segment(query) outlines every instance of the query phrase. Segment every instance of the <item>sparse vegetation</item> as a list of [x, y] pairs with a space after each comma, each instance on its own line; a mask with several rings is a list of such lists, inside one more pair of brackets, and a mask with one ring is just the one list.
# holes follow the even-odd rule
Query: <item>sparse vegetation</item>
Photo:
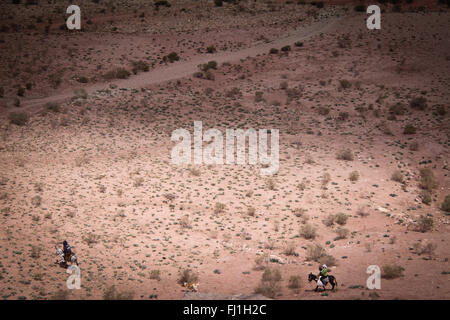
[[346, 150], [342, 150], [337, 153], [337, 159], [339, 160], [352, 161], [354, 160], [354, 156], [352, 151], [349, 149], [344, 149]]
[[420, 171], [420, 181], [419, 185], [421, 189], [426, 190], [430, 192], [432, 192], [438, 185], [433, 172], [431, 168], [422, 168]]
[[426, 255], [430, 256], [433, 255], [434, 252], [437, 247], [436, 244], [430, 242], [426, 242], [425, 244], [418, 242], [413, 245], [413, 246], [415, 253], [419, 255]]
[[352, 171], [349, 175], [349, 180], [353, 182], [358, 181], [359, 177], [360, 176], [358, 171]]
[[450, 195], [447, 195], [442, 203], [441, 208], [444, 211], [448, 213], [450, 213]]
[[412, 124], [407, 124], [404, 128], [404, 129], [403, 133], [406, 134], [415, 134], [417, 130], [415, 126]]
[[190, 284], [198, 282], [198, 275], [195, 273], [190, 269], [184, 269], [180, 272], [179, 276], [178, 283], [182, 285], [184, 285], [184, 283], [186, 283]]
[[226, 208], [226, 205], [222, 203], [218, 202], [215, 205], [214, 212], [215, 214], [219, 214], [225, 212]]
[[104, 78], [107, 80], [118, 79], [128, 79], [131, 74], [129, 71], [124, 68], [120, 67], [118, 68], [116, 68], [104, 74]]
[[335, 215], [335, 222], [340, 225], [345, 225], [347, 222], [348, 216], [346, 214], [342, 213], [339, 213]]
[[399, 170], [397, 170], [393, 172], [391, 176], [391, 180], [401, 183], [405, 182], [404, 181], [404, 178], [402, 172]]
[[427, 107], [427, 99], [424, 97], [416, 97], [410, 101], [410, 107], [414, 109], [421, 110], [425, 110]]
[[288, 287], [288, 288], [293, 289], [300, 289], [301, 287], [301, 277], [299, 276], [294, 275], [289, 278]]
[[179, 55], [175, 52], [172, 52], [167, 55], [163, 57], [163, 61], [165, 62], [169, 62], [172, 63], [176, 61], [179, 61], [180, 59]]
[[104, 290], [103, 299], [106, 300], [132, 300], [134, 296], [134, 292], [130, 291], [123, 292], [119, 292], [114, 285], [113, 285]]
[[10, 123], [20, 126], [23, 126], [27, 124], [29, 120], [29, 116], [28, 113], [24, 112], [10, 112], [8, 116]]
[[280, 282], [282, 279], [280, 271], [277, 269], [270, 269], [265, 269], [260, 283], [256, 289], [255, 288], [255, 293], [263, 295], [270, 298], [275, 298], [281, 291], [281, 287]]
[[300, 228], [300, 235], [306, 239], [315, 239], [316, 235], [317, 237], [316, 228], [309, 224], [306, 224]]
[[416, 231], [424, 233], [431, 230], [433, 226], [434, 222], [432, 217], [430, 216], [420, 215], [416, 222], [415, 227], [415, 229]]
[[381, 277], [385, 279], [394, 279], [403, 276], [403, 274], [404, 268], [400, 266], [394, 265], [384, 265], [382, 268], [382, 272]]

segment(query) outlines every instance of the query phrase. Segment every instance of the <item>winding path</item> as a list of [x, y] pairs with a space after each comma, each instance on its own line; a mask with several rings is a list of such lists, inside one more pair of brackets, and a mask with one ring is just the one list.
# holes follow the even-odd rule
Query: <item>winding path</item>
[[[268, 42], [258, 43], [251, 47], [234, 52], [218, 52], [220, 53], [197, 56], [188, 61], [176, 62], [165, 67], [148, 72], [135, 75], [127, 79], [116, 80], [106, 83], [96, 83], [84, 88], [89, 95], [94, 93], [99, 90], [103, 90], [108, 88], [110, 84], [114, 84], [121, 88], [137, 88], [148, 85], [183, 78], [191, 75], [198, 70], [198, 65], [213, 60], [215, 60], [219, 65], [225, 62], [232, 62], [249, 57], [254, 57], [258, 55], [268, 53], [271, 48], [279, 48], [287, 45], [291, 45], [297, 41], [304, 41], [321, 33], [325, 33], [333, 29], [342, 18], [333, 17], [323, 21], [315, 22], [310, 25], [294, 31], [284, 37]], [[21, 101], [22, 109], [30, 111], [35, 107], [42, 106], [49, 102], [63, 102], [68, 100], [74, 96], [74, 88], [68, 88], [55, 95], [39, 98], [25, 99]]]

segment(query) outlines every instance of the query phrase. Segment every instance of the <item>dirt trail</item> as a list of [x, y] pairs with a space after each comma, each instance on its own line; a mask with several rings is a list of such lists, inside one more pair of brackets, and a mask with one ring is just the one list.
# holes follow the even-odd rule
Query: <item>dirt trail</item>
[[[108, 88], [110, 84], [114, 84], [121, 88], [137, 88], [148, 85], [183, 78], [191, 75], [198, 70], [198, 65], [209, 61], [214, 60], [219, 64], [226, 62], [232, 62], [249, 57], [254, 57], [260, 54], [265, 54], [272, 48], [278, 48], [288, 45], [292, 45], [297, 41], [303, 41], [320, 34], [332, 30], [343, 17], [333, 17], [323, 21], [315, 22], [310, 25], [294, 31], [289, 34], [285, 37], [268, 42], [258, 43], [251, 47], [235, 52], [220, 52], [220, 53], [197, 56], [188, 61], [180, 62], [176, 62], [166, 67], [133, 76], [127, 79], [117, 80], [106, 83], [97, 83], [84, 88], [89, 95], [94, 93], [99, 90], [103, 90]], [[31, 109], [41, 106], [49, 102], [63, 102], [74, 96], [74, 88], [66, 88], [58, 94], [41, 98], [24, 99], [22, 102], [22, 110], [26, 110], [31, 112], [36, 111]]]

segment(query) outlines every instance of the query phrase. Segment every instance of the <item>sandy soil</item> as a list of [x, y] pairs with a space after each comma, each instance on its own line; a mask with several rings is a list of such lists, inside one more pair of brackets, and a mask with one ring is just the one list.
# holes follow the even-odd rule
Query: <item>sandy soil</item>
[[[399, 13], [391, 4], [383, 5], [382, 30], [368, 31], [364, 12], [357, 12], [350, 1], [325, 2], [324, 8], [282, 1], [244, 2], [216, 7], [212, 1], [172, 1], [169, 8], [134, 0], [125, 5], [79, 1], [83, 17], [82, 32], [70, 32], [59, 28], [64, 22], [64, 4], [15, 5], [1, 3], [0, 44], [0, 94], [0, 296], [4, 299], [103, 299], [113, 284], [123, 298], [146, 299], [182, 299], [188, 289], [179, 284], [180, 272], [189, 268], [198, 278], [198, 293], [217, 295], [249, 295], [262, 288], [261, 293], [276, 299], [446, 299], [450, 298], [449, 229], [450, 216], [441, 206], [449, 192], [450, 17], [448, 7], [423, 1], [403, 4]], [[280, 129], [280, 170], [273, 178], [259, 175], [260, 165], [174, 165], [171, 161], [171, 133], [179, 127], [193, 131], [193, 122], [199, 120], [206, 128]], [[80, 290], [66, 290], [66, 270], [55, 265], [54, 246], [67, 239], [79, 257], [82, 277]], [[325, 261], [338, 281], [337, 291], [315, 292], [306, 277]], [[376, 264], [384, 271], [380, 290], [366, 289], [367, 266]], [[105, 78], [106, 72], [121, 67], [131, 72], [125, 79]], [[260, 283], [266, 269], [280, 271], [281, 281]], [[198, 79], [199, 65], [214, 60], [218, 66]], [[24, 125], [13, 124], [10, 116], [17, 113], [30, 117]], [[132, 63], [140, 60], [149, 67], [133, 74]], [[322, 256], [310, 257], [315, 244], [325, 249]], [[347, 148], [353, 160], [341, 160], [337, 155]], [[162, 58], [175, 51], [180, 59], [171, 63]], [[412, 125], [417, 132], [405, 135], [406, 125]], [[410, 104], [421, 96], [423, 108]], [[389, 267], [403, 267], [401, 273], [389, 272]], [[311, 237], [304, 236], [307, 227], [314, 229]], [[214, 45], [216, 52], [208, 53], [208, 47]], [[272, 47], [281, 51], [271, 55]], [[298, 276], [299, 287], [292, 286]]]

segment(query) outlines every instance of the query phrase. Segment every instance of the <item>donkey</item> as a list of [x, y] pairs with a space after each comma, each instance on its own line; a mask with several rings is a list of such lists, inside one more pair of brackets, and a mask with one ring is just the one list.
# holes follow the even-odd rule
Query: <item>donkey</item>
[[78, 260], [76, 255], [72, 252], [69, 256], [65, 256], [63, 250], [60, 248], [55, 246], [56, 250], [55, 254], [59, 257], [59, 260], [55, 263], [58, 263], [60, 266], [67, 267], [68, 262], [70, 262], [73, 266], [74, 262], [78, 267]]
[[323, 283], [320, 279], [318, 279], [317, 275], [316, 275], [311, 272], [308, 276], [308, 280], [309, 282], [313, 281], [317, 281], [317, 285], [314, 291], [318, 291], [319, 286], [323, 287], [324, 290], [326, 290], [326, 286], [328, 283], [329, 282], [332, 286], [332, 290], [334, 290], [335, 286], [337, 286], [337, 282], [336, 278], [332, 275], [328, 275], [328, 282], [327, 282]]

